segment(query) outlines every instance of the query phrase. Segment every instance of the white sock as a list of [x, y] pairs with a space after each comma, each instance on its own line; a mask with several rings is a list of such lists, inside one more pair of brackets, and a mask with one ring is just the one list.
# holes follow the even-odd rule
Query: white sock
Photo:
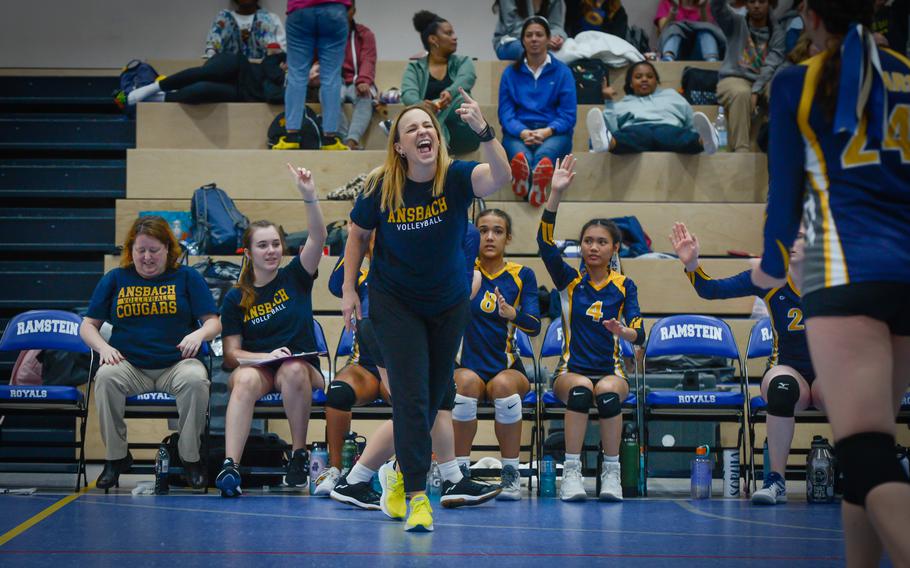
[[503, 467], [507, 466], [511, 466], [517, 470], [519, 466], [519, 458], [502, 458], [501, 462], [502, 462]]
[[604, 453], [603, 457], [604, 461], [604, 463], [619, 463], [619, 455], [611, 456]]
[[458, 460], [452, 460], [448, 462], [438, 464], [439, 469], [443, 479], [452, 483], [457, 483], [462, 480], [463, 476], [458, 466]]
[[373, 476], [376, 472], [370, 469], [358, 462], [352, 468], [346, 477], [347, 480], [350, 484], [366, 482], [370, 482]]
[[162, 91], [149, 96], [142, 102], [165, 102], [166, 93]]
[[457, 457], [456, 459], [459, 465], [459, 466], [464, 465], [468, 467], [470, 467], [470, 457], [468, 456], [465, 456], [461, 457]]
[[572, 461], [576, 462], [580, 462], [580, 453], [578, 454], [570, 454], [566, 453], [565, 456], [565, 462], [569, 462]]
[[151, 84], [135, 89], [127, 95], [128, 104], [134, 105], [157, 93], [162, 92], [158, 82], [151, 83]]

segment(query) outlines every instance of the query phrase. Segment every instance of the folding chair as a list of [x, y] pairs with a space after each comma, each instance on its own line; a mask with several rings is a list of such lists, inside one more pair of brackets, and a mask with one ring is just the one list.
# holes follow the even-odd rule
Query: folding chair
[[[745, 418], [748, 413], [748, 391], [744, 361], [740, 356], [732, 331], [726, 322], [715, 317], [700, 315], [678, 315], [663, 318], [654, 324], [648, 336], [642, 368], [642, 385], [645, 395], [642, 407], [644, 428], [642, 437], [645, 451], [644, 492], [647, 496], [647, 476], [650, 448], [648, 433], [649, 423], [653, 418], [672, 419], [678, 421], [734, 422], [739, 425], [737, 445], [741, 455], [745, 455]], [[700, 355], [717, 356], [736, 361], [739, 367], [739, 379], [724, 389], [688, 391], [670, 390], [647, 390], [647, 358], [664, 355]], [[687, 447], [668, 451], [687, 452], [695, 450]]]
[[[90, 371], [88, 384], [83, 387], [52, 385], [27, 386], [11, 385], [0, 385], [0, 415], [34, 416], [46, 417], [53, 416], [72, 417], [78, 429], [78, 439], [74, 441], [14, 441], [3, 435], [4, 418], [0, 416], [0, 448], [73, 448], [75, 455], [70, 459], [53, 457], [37, 456], [30, 462], [28, 458], [16, 456], [0, 459], [0, 472], [77, 474], [74, 491], [87, 484], [85, 453], [85, 436], [93, 376]], [[90, 370], [93, 366], [94, 354], [82, 340], [78, 332], [83, 319], [73, 313], [58, 310], [34, 310], [17, 315], [9, 322], [0, 339], [0, 351], [19, 351], [27, 349], [51, 349], [91, 354]]]
[[[538, 367], [543, 368], [543, 359], [549, 357], [563, 357], [565, 348], [563, 327], [561, 318], [552, 320], [545, 333], [538, 360]], [[562, 419], [566, 411], [565, 405], [561, 402], [550, 387], [541, 394], [540, 419], [541, 426], [539, 430], [543, 439], [543, 420]], [[622, 406], [622, 415], [624, 421], [638, 422], [639, 381], [636, 363], [631, 377], [629, 394]], [[599, 447], [583, 447], [583, 451], [598, 451], [598, 456], [594, 472], [596, 476], [596, 489], [599, 493], [600, 471], [602, 467], [602, 454]], [[623, 358], [635, 358], [634, 349], [630, 342], [620, 338], [620, 353]], [[599, 421], [599, 416], [596, 408], [592, 407], [589, 413], [589, 420]], [[541, 448], [538, 454], [540, 460], [543, 456], [542, 441]], [[550, 378], [551, 383], [555, 376]]]

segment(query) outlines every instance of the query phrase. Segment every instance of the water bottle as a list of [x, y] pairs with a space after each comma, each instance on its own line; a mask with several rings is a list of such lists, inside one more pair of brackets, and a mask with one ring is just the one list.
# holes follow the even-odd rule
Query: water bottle
[[763, 475], [762, 479], [765, 480], [770, 476], [771, 471], [771, 467], [769, 455], [768, 444], [767, 437], [763, 444], [763, 469], [762, 471]]
[[435, 503], [439, 501], [441, 497], [443, 478], [437, 462], [435, 452], [432, 457], [431, 465], [427, 480], [427, 494], [431, 502]]
[[540, 497], [556, 497], [556, 465], [552, 455], [545, 455], [542, 462], [540, 480]]
[[718, 138], [718, 151], [728, 151], [728, 139], [726, 121], [723, 106], [718, 106], [718, 114], [714, 125]]
[[834, 479], [833, 454], [826, 439], [817, 435], [812, 440], [810, 452], [807, 458], [806, 483], [807, 501], [814, 503], [828, 503], [834, 501]]
[[695, 457], [692, 461], [691, 466], [691, 495], [692, 499], [707, 499], [711, 498], [712, 479], [712, 466], [709, 447], [703, 444], [696, 449]]
[[624, 430], [620, 450], [621, 476], [621, 484], [624, 497], [634, 497], [638, 495], [639, 469], [639, 448], [637, 431], [635, 424], [628, 423], [624, 426]]
[[170, 456], [166, 444], [161, 444], [158, 449], [155, 462], [155, 479], [154, 492], [159, 495], [169, 493], [169, 484], [168, 480]]
[[357, 454], [357, 447], [354, 433], [349, 433], [346, 437], [342, 449], [342, 475], [346, 475], [354, 465], [355, 461], [355, 457]]
[[726, 498], [739, 497], [740, 493], [740, 466], [738, 449], [725, 449], [723, 452], [723, 471], [724, 475], [723, 496]]
[[310, 453], [310, 462], [309, 467], [310, 475], [309, 477], [310, 481], [309, 486], [310, 494], [314, 493], [317, 485], [316, 481], [318, 478], [327, 467], [328, 463], [328, 452], [322, 444], [314, 443]]

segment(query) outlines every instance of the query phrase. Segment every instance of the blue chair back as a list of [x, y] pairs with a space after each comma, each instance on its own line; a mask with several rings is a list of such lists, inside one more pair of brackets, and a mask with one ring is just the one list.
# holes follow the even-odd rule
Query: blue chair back
[[628, 341], [623, 338], [620, 338], [620, 351], [622, 357], [630, 358], [634, 358], [635, 354], [633, 345]]
[[761, 319], [752, 327], [747, 348], [746, 358], [749, 359], [767, 357], [771, 355], [773, 351], [773, 331], [769, 316]]
[[542, 358], [547, 357], [562, 356], [564, 348], [564, 336], [561, 318], [556, 318], [551, 322], [546, 331], [541, 348], [540, 357]]
[[353, 355], [354, 339], [355, 339], [353, 331], [349, 331], [343, 327], [336, 349], [335, 356], [336, 359], [342, 357]]
[[10, 320], [0, 339], [0, 351], [16, 351], [28, 349], [51, 349], [75, 352], [90, 352], [89, 347], [84, 343], [79, 334], [79, 329], [83, 319], [76, 314], [60, 310], [33, 310], [18, 315]]
[[324, 354], [328, 354], [327, 342], [324, 330], [321, 324], [314, 318], [313, 320], [314, 326], [314, 335], [316, 346], [317, 352]]
[[700, 315], [677, 315], [663, 318], [654, 324], [649, 334], [645, 350], [646, 356], [650, 357], [666, 355], [696, 355], [719, 356], [739, 361], [739, 352], [732, 331], [727, 323], [715, 317]]
[[534, 351], [529, 336], [523, 331], [519, 329], [516, 329], [515, 336], [515, 345], [519, 356], [534, 359]]

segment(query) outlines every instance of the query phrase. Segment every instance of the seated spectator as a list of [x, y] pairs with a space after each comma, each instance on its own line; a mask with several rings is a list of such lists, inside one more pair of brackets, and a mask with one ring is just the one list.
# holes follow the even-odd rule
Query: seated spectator
[[340, 134], [346, 145], [353, 150], [361, 149], [361, 139], [369, 126], [373, 110], [373, 98], [378, 94], [374, 83], [377, 54], [375, 36], [369, 28], [354, 21], [356, 9], [354, 0], [348, 9], [349, 37], [342, 69], [343, 88], [342, 95], [342, 103], [349, 102], [353, 104], [353, 112], [350, 123], [342, 112]]
[[706, 5], [706, 0], [660, 0], [654, 20], [658, 31], [661, 56], [663, 61], [690, 60], [718, 61], [724, 44], [723, 32], [715, 25]]
[[523, 49], [520, 32], [524, 23], [529, 17], [536, 16], [544, 18], [552, 32], [549, 38], [549, 50], [555, 52], [560, 50], [567, 35], [564, 29], [565, 15], [565, 5], [563, 0], [494, 0], [493, 11], [499, 15], [493, 38], [493, 46], [498, 58], [502, 60], [520, 60], [523, 56]]
[[[179, 263], [181, 249], [167, 222], [159, 216], [137, 217], [129, 230], [123, 247], [121, 265], [104, 275], [93, 293], [87, 314], [80, 329], [80, 335], [87, 345], [99, 354], [100, 367], [95, 377], [95, 398], [102, 440], [106, 448], [105, 464], [95, 486], [103, 490], [118, 484], [120, 474], [129, 471], [133, 461], [127, 445], [127, 428], [124, 418], [127, 397], [154, 391], [167, 392], [175, 397], [179, 416], [179, 456], [186, 470], [187, 481], [195, 490], [206, 487], [206, 474], [199, 450], [201, 437], [204, 432], [209, 398], [209, 380], [205, 365], [196, 358], [203, 343], [214, 339], [221, 331], [216, 305], [206, 282], [196, 270]], [[114, 327], [109, 341], [105, 341], [99, 331], [105, 321]]]
[[577, 103], [574, 78], [569, 68], [547, 52], [551, 33], [547, 21], [538, 15], [525, 20], [520, 33], [525, 54], [506, 68], [501, 78], [498, 102], [499, 119], [503, 129], [503, 145], [510, 160], [513, 192], [538, 207], [546, 201], [546, 190], [550, 183], [555, 161], [571, 152], [573, 131], [576, 119]]
[[876, 43], [881, 46], [887, 47], [901, 54], [907, 54], [908, 28], [908, 12], [910, 12], [910, 0], [875, 0], [873, 20], [871, 29], [875, 35]]
[[777, 5], [777, 0], [747, 0], [748, 15], [744, 17], [737, 15], [724, 0], [710, 0], [712, 13], [727, 39], [726, 54], [720, 71], [717, 89], [718, 99], [725, 108], [728, 128], [728, 147], [735, 152], [748, 152], [751, 148], [751, 124], [753, 115], [757, 112], [761, 101], [767, 96], [774, 72], [784, 59], [785, 30], [773, 22], [770, 15], [771, 8]]
[[268, 46], [273, 43], [277, 43], [282, 51], [286, 50], [286, 39], [284, 27], [279, 16], [259, 7], [259, 0], [232, 0], [233, 10], [226, 9], [219, 12], [214, 21], [207, 38], [204, 57], [209, 58], [217, 54], [241, 54], [249, 59], [262, 59], [268, 52]]
[[620, 0], [570, 0], [566, 3], [565, 26], [568, 36], [573, 37], [582, 31], [601, 31], [622, 38], [626, 38], [629, 30], [628, 15]]
[[694, 113], [690, 105], [679, 93], [672, 89], [659, 89], [660, 80], [653, 63], [646, 61], [630, 67], [627, 72], [624, 89], [627, 95], [618, 102], [612, 102], [617, 92], [605, 84], [602, 90], [605, 100], [605, 110], [591, 109], [586, 120], [593, 151], [620, 154], [656, 151], [696, 154], [703, 152], [710, 155], [716, 152], [718, 143], [717, 136], [711, 123], [705, 114], [698, 112]]
[[115, 102], [121, 109], [144, 101], [153, 102], [171, 102], [193, 104], [228, 102], [264, 102], [279, 104], [284, 100], [286, 68], [286, 56], [275, 43], [261, 63], [251, 63], [244, 55], [223, 53], [213, 56], [201, 66], [183, 70], [145, 86], [136, 89], [127, 94], [120, 90], [115, 96]]
[[791, 8], [783, 13], [778, 20], [778, 25], [785, 30], [785, 45], [784, 52], [787, 57], [796, 46], [804, 30], [804, 23], [801, 15], [803, 0], [798, 0], [793, 3]]
[[458, 88], [462, 88], [469, 94], [476, 81], [476, 74], [473, 62], [470, 57], [456, 54], [458, 40], [451, 23], [429, 11], [420, 11], [413, 15], [413, 25], [420, 35], [421, 41], [428, 54], [424, 57], [409, 62], [402, 77], [401, 103], [405, 105], [423, 104], [427, 112], [435, 114], [440, 124], [443, 137], [451, 154], [457, 155], [475, 151], [479, 145], [479, 138], [455, 111], [463, 101]]

